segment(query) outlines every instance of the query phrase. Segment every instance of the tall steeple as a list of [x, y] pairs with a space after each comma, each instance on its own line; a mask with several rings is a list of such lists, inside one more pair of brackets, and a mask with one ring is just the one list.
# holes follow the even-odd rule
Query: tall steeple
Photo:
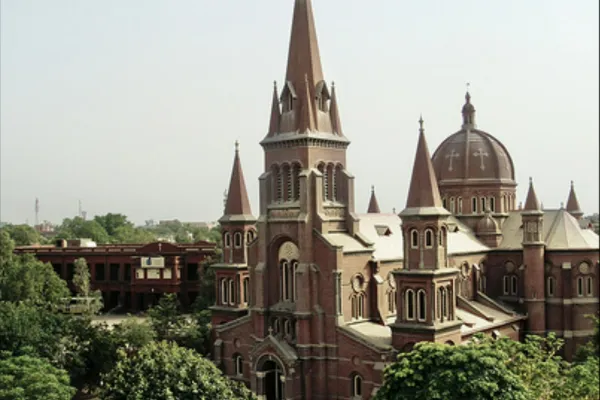
[[418, 209], [435, 208], [444, 215], [449, 214], [443, 207], [441, 198], [438, 186], [425, 136], [422, 116], [419, 121], [420, 126], [418, 143], [414, 161], [412, 176], [407, 199], [406, 208], [401, 214], [417, 211]]
[[525, 203], [523, 210], [524, 211], [534, 212], [541, 211], [539, 202], [533, 185], [532, 179], [530, 176], [529, 181], [529, 187]]
[[381, 213], [380, 209], [375, 193], [374, 185], [371, 188], [371, 195], [368, 207], [367, 213]]
[[273, 106], [270, 128], [263, 145], [278, 140], [277, 134], [289, 134], [294, 133], [303, 135], [315, 132], [332, 134], [334, 140], [342, 142], [341, 126], [337, 101], [324, 80], [311, 0], [295, 0], [285, 80], [279, 99], [281, 103], [281, 112]]
[[574, 183], [572, 180], [569, 194], [566, 206], [566, 210], [574, 217], [579, 220], [583, 216], [583, 212], [580, 207], [575, 191], [574, 187]]
[[275, 80], [273, 90], [272, 105], [270, 121], [269, 128], [267, 136], [268, 137], [272, 136], [279, 132], [279, 126], [281, 115], [276, 81]]
[[224, 214], [220, 221], [245, 221], [254, 220], [251, 210], [239, 155], [239, 142], [235, 141], [235, 152], [233, 165], [224, 213]]

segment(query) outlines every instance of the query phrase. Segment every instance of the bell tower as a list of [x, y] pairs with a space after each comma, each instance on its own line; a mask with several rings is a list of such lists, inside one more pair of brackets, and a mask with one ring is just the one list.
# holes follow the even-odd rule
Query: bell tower
[[421, 341], [450, 342], [456, 344], [461, 341], [460, 332], [461, 321], [456, 318], [456, 280], [459, 270], [448, 266], [447, 249], [447, 221], [450, 213], [443, 207], [425, 136], [421, 117], [418, 142], [406, 206], [399, 215], [402, 219], [402, 227], [404, 246], [404, 259], [403, 268], [393, 272], [398, 290], [397, 303], [397, 318], [395, 323], [391, 325], [393, 346], [399, 350], [409, 351], [415, 343]]
[[246, 313], [250, 302], [250, 284], [248, 268], [248, 247], [257, 236], [255, 228], [256, 218], [252, 215], [239, 154], [239, 144], [236, 140], [233, 166], [223, 215], [219, 220], [222, 236], [222, 261], [211, 266], [215, 273], [216, 304], [212, 307], [212, 322], [214, 326], [237, 318]]

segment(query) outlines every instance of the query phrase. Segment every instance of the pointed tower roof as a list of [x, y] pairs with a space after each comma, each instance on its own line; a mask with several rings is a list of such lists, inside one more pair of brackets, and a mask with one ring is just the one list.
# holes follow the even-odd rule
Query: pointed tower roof
[[399, 215], [448, 215], [450, 214], [443, 206], [438, 186], [424, 132], [422, 116], [419, 121], [420, 127], [419, 132], [419, 136], [407, 201], [406, 207]]
[[371, 195], [368, 207], [367, 213], [381, 213], [380, 209], [375, 193], [374, 185], [371, 188]]
[[332, 82], [331, 100], [330, 107], [330, 115], [332, 126], [333, 132], [343, 137], [341, 122], [338, 107], [336, 92], [335, 88], [335, 84], [336, 83]]
[[530, 176], [529, 181], [529, 187], [525, 203], [522, 211], [531, 212], [541, 212], [540, 205], [533, 184], [532, 178]]
[[279, 127], [281, 114], [279, 105], [279, 101], [276, 80], [272, 83], [274, 84], [273, 93], [271, 114], [268, 135], [267, 133], [267, 137], [273, 136], [275, 134], [279, 131]]
[[574, 183], [572, 180], [569, 194], [566, 206], [566, 211], [567, 211], [576, 218], [579, 218], [583, 216], [583, 212], [580, 207], [575, 191], [574, 187]]
[[312, 8], [311, 0], [295, 0], [294, 10], [290, 42], [286, 75], [286, 80], [298, 85], [304, 81], [304, 76], [308, 74], [308, 80], [314, 89], [316, 83], [323, 80], [323, 75], [319, 50]]
[[235, 141], [235, 153], [229, 188], [225, 205], [224, 215], [220, 220], [220, 222], [229, 221], [254, 221], [255, 219], [252, 215], [251, 209], [244, 178], [239, 155], [239, 142]]

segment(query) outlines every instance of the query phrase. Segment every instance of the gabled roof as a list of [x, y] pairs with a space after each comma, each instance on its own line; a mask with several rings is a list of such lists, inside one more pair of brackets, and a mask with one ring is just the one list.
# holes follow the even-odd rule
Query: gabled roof
[[[543, 227], [542, 238], [546, 245], [546, 250], [586, 250], [597, 251], [600, 247], [600, 243], [599, 236], [590, 229], [582, 229], [576, 219], [568, 212], [564, 209], [557, 210], [545, 210], [543, 216]], [[520, 211], [511, 211], [502, 226], [502, 241], [497, 250], [515, 250], [522, 249], [523, 231], [521, 213]]]

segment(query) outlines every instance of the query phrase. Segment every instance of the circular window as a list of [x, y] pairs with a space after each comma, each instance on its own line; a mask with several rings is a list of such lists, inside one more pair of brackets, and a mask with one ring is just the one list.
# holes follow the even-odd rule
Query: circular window
[[351, 283], [352, 285], [353, 290], [357, 292], [362, 291], [364, 283], [364, 278], [360, 275], [355, 275], [352, 279]]

